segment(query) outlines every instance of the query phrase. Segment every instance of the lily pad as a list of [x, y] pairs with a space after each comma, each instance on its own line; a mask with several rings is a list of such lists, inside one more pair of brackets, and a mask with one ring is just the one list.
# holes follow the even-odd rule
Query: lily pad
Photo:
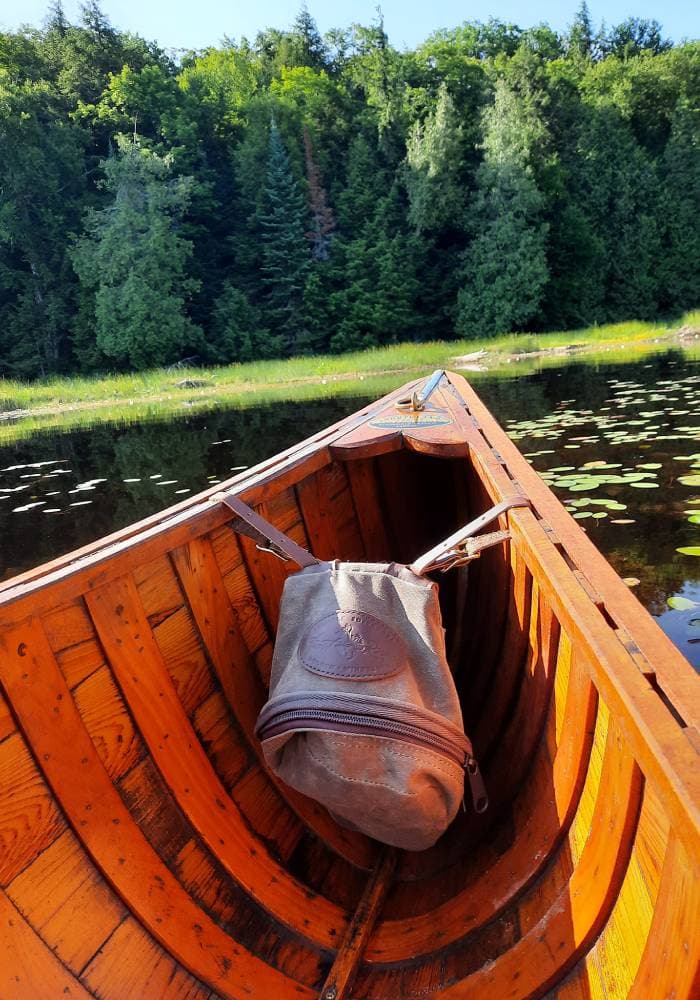
[[691, 475], [683, 476], [679, 477], [678, 482], [684, 485], [692, 487], [700, 487], [700, 473], [695, 475]]
[[689, 556], [700, 557], [700, 546], [685, 546], [675, 549], [678, 553]]
[[639, 578], [631, 577], [622, 578], [622, 583], [625, 583], [629, 587], [633, 587], [637, 586], [640, 582]]
[[672, 596], [667, 599], [667, 604], [671, 609], [681, 611], [693, 610], [695, 608], [700, 606], [696, 602], [681, 596]]
[[700, 513], [693, 513], [688, 519], [689, 523], [694, 524], [700, 524]]

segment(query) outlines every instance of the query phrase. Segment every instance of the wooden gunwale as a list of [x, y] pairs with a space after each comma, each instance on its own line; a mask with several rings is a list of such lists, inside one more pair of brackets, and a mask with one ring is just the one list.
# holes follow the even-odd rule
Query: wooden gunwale
[[[180, 514], [191, 512], [193, 517], [207, 509], [211, 497], [222, 492], [234, 492], [248, 502], [248, 489], [258, 488], [277, 483], [281, 472], [293, 473], [298, 463], [313, 460], [317, 452], [328, 448], [335, 438], [368, 420], [389, 401], [421, 383], [423, 379], [416, 379], [316, 433], [308, 438], [232, 477], [176, 504], [57, 558], [0, 583], [0, 608], [4, 604], [7, 590], [8, 595], [17, 591], [19, 596], [33, 584], [60, 569], [82, 569], [110, 556], [113, 551], [122, 551], [125, 542], [140, 543], [144, 532], [159, 526], [168, 528]], [[221, 524], [231, 520], [231, 512], [222, 511]]]
[[[494, 448], [507, 459], [507, 466], [512, 478], [521, 484], [541, 518], [548, 522], [560, 543], [574, 562], [595, 585], [609, 615], [621, 624], [632, 637], [646, 659], [653, 667], [659, 684], [687, 724], [700, 728], [700, 707], [697, 703], [694, 674], [687, 661], [669, 639], [645, 612], [637, 600], [586, 534], [582, 532], [555, 496], [521, 454], [472, 388], [463, 377], [450, 373], [449, 378], [457, 387], [470, 411], [476, 418], [488, 449]], [[487, 475], [494, 469], [489, 461], [483, 468]]]
[[[568, 515], [504, 434], [499, 450], [506, 460], [505, 467], [493, 461], [488, 443], [473, 449], [472, 458], [494, 502], [513, 491], [513, 479], [507, 473], [517, 473], [517, 482], [533, 502], [533, 510], [513, 509], [507, 514], [514, 544], [522, 554], [532, 574], [551, 602], [556, 616], [584, 655], [595, 684], [613, 712], [617, 714], [641, 768], [663, 791], [669, 813], [696, 849], [700, 849], [700, 776], [696, 751], [664, 701], [638, 669], [633, 658], [614, 634], [604, 616], [595, 606], [540, 523], [537, 515], [545, 512], [561, 543], [565, 544], [569, 533], [578, 538], [579, 531], [568, 524]], [[608, 568], [626, 597], [634, 602], [638, 619], [645, 631], [659, 632], [660, 645], [672, 645], [648, 617], [640, 612], [639, 606], [612, 570]], [[591, 548], [585, 553], [587, 572], [606, 561], [583, 534], [580, 549]], [[687, 690], [696, 680], [686, 660], [671, 646], [680, 675], [688, 680]], [[693, 716], [692, 706], [684, 699], [677, 708], [682, 717]], [[608, 613], [614, 615], [619, 597], [616, 593], [606, 607]], [[480, 403], [488, 422], [489, 434], [498, 425]], [[549, 511], [539, 499], [543, 493]], [[677, 686], [685, 697], [686, 686]]]

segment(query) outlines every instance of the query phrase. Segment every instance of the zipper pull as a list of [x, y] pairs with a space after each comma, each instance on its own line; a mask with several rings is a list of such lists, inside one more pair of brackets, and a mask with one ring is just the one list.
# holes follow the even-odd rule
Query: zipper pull
[[488, 808], [489, 800], [477, 760], [473, 755], [468, 755], [465, 760], [464, 768], [469, 784], [474, 808], [477, 813], [482, 813]]

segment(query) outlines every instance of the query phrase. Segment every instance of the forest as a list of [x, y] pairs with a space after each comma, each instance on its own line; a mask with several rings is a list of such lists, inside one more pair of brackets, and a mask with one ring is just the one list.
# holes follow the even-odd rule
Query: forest
[[192, 359], [209, 364], [352, 350], [378, 345], [519, 331], [563, 330], [619, 320], [669, 317], [698, 304], [700, 283], [700, 42], [666, 40], [657, 21], [633, 18], [610, 28], [594, 26], [584, 1], [560, 34], [544, 24], [526, 28], [496, 20], [437, 31], [412, 51], [392, 47], [379, 11], [373, 23], [321, 33], [305, 6], [289, 28], [262, 30], [254, 40], [224, 36], [218, 48], [174, 52], [114, 27], [96, 0], [87, 0], [75, 25], [54, 0], [41, 27], [0, 33], [0, 377], [29, 379], [59, 373], [138, 370]]

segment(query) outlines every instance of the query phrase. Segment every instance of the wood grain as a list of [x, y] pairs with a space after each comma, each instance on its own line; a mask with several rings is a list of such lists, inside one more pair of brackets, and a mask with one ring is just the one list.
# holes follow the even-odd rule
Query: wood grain
[[124, 578], [90, 594], [87, 600], [92, 617], [115, 676], [152, 756], [167, 785], [189, 821], [232, 877], [280, 921], [327, 946], [332, 946], [334, 935], [346, 925], [347, 917], [337, 907], [320, 897], [315, 897], [313, 909], [309, 910], [309, 894], [304, 887], [287, 877], [282, 866], [274, 861], [263, 842], [250, 834], [236, 806], [213, 771], [178, 698], [139, 601], [135, 584], [131, 578]]
[[155, 853], [131, 817], [97, 755], [54, 658], [39, 621], [32, 619], [0, 636], [0, 677], [50, 784], [89, 855], [132, 912], [178, 963], [223, 995], [234, 999], [241, 991], [268, 990], [270, 995], [284, 996], [296, 990], [302, 995], [313, 995], [298, 984], [291, 985], [288, 979], [228, 938], [204, 912], [196, 906]]

